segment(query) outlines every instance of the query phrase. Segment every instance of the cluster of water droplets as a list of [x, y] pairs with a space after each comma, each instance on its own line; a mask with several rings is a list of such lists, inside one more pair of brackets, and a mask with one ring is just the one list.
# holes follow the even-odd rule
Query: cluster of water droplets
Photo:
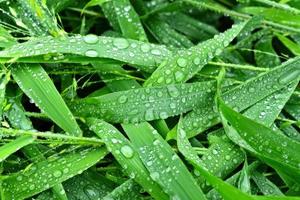
[[177, 85], [172, 85], [149, 88], [141, 88], [118, 92], [94, 98], [90, 98], [74, 101], [70, 104], [70, 108], [74, 111], [75, 114], [78, 113], [88, 116], [94, 116], [96, 115], [108, 121], [114, 122], [135, 123], [143, 121], [149, 121], [157, 119], [165, 119], [169, 117], [184, 113], [192, 109], [197, 105], [206, 102], [210, 96], [212, 91], [211, 88], [214, 87], [214, 82], [200, 82], [198, 83], [192, 83]]

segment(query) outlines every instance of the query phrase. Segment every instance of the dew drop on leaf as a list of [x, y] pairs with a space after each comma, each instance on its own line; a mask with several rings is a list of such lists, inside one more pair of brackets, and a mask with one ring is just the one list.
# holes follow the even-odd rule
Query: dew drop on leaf
[[134, 153], [133, 150], [130, 146], [126, 145], [122, 147], [121, 148], [120, 150], [123, 155], [127, 158], [132, 158]]
[[99, 40], [97, 36], [92, 34], [90, 34], [83, 37], [84, 42], [86, 42], [88, 44], [96, 44]]

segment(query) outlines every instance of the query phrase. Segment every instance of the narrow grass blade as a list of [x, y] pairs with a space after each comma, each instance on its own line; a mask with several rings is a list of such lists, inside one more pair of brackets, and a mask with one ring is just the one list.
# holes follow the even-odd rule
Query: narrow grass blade
[[19, 172], [11, 175], [5, 178], [2, 182], [2, 193], [1, 195], [3, 200], [14, 199], [22, 199], [30, 197], [55, 185], [68, 179], [73, 176], [74, 176], [93, 165], [105, 156], [108, 152], [103, 148], [94, 148], [90, 149], [86, 149], [79, 152], [70, 153], [66, 155], [59, 158], [54, 158], [34, 164]]
[[221, 34], [217, 35], [213, 38], [199, 44], [187, 50], [180, 51], [175, 55], [166, 60], [166, 62], [162, 63], [145, 83], [144, 85], [147, 86], [167, 84], [178, 83], [182, 83], [188, 80], [193, 77], [196, 73], [200, 71], [204, 65], [208, 63], [211, 59], [217, 55], [221, 54], [224, 48], [228, 46], [231, 41], [237, 36], [246, 24], [247, 23], [242, 23], [235, 25], [230, 29]]
[[134, 123], [142, 121], [149, 121], [157, 119], [165, 119], [169, 117], [181, 114], [193, 109], [196, 105], [201, 104], [207, 101], [211, 98], [214, 86], [214, 82], [195, 82], [197, 83], [185, 84], [181, 84], [158, 87], [134, 89], [120, 92], [116, 92], [98, 97], [87, 98], [80, 100], [73, 101], [68, 105], [75, 114], [87, 117], [89, 117], [97, 115], [98, 117], [114, 123], [121, 122], [132, 122]]
[[[12, 47], [0, 52], [0, 57], [5, 58], [12, 58], [29, 57], [48, 54], [53, 54], [52, 52], [67, 54], [72, 54], [84, 56], [91, 58], [107, 58], [116, 60], [131, 64], [147, 72], [152, 72], [155, 68], [157, 64], [162, 62], [166, 57], [171, 56], [172, 53], [164, 46], [151, 44], [129, 39], [108, 37], [91, 35], [83, 36], [78, 35], [76, 36], [59, 38], [43, 37], [36, 38], [24, 43], [15, 45]], [[35, 48], [35, 52], [31, 50]], [[62, 57], [60, 60], [64, 60]]]
[[280, 189], [266, 177], [262, 174], [258, 172], [254, 172], [251, 177], [259, 188], [261, 192], [265, 195], [280, 196], [284, 196], [284, 195]]
[[5, 95], [6, 87], [7, 83], [10, 81], [10, 73], [1, 72], [0, 70], [0, 120], [2, 119], [2, 115], [3, 111], [2, 112], [4, 105], [5, 99]]
[[156, 130], [152, 128], [148, 123], [142, 123], [137, 126], [132, 124], [123, 125], [123, 127], [133, 144], [138, 151], [139, 155], [147, 169], [149, 170], [151, 178], [161, 186], [171, 198], [176, 199], [207, 199], [197, 184], [190, 173], [180, 159], [174, 152], [167, 142], [160, 136]]
[[0, 147], [0, 162], [1, 162], [7, 158], [10, 155], [16, 152], [17, 151], [21, 148], [33, 142], [34, 141], [34, 137], [30, 136], [21, 136], [13, 141], [6, 144]]
[[161, 189], [158, 184], [157, 184], [149, 177], [149, 173], [143, 164], [143, 163], [137, 154], [137, 152], [130, 142], [115, 128], [111, 125], [101, 120], [93, 118], [88, 118], [87, 123], [90, 127], [90, 129], [96, 133], [100, 138], [102, 138], [110, 152], [114, 155], [117, 160], [123, 167], [127, 174], [131, 177], [145, 189], [150, 195], [156, 199], [169, 199], [166, 195]]
[[[229, 105], [233, 107], [239, 111], [241, 111], [249, 107], [278, 90], [279, 90], [285, 87], [294, 80], [298, 78], [300, 74], [299, 66], [300, 58], [296, 57], [269, 71], [261, 74], [230, 90], [221, 95], [224, 101], [229, 103]], [[208, 128], [220, 122], [220, 119], [216, 110], [214, 106], [213, 102], [207, 102], [207, 104], [195, 109], [184, 117], [182, 122], [183, 126], [187, 133], [188, 137], [195, 136], [197, 133], [202, 132]], [[176, 138], [176, 131], [174, 128], [168, 135], [168, 139]]]
[[272, 36], [271, 36], [267, 35], [269, 36], [265, 36], [255, 44], [255, 50], [257, 50], [255, 53], [255, 59], [257, 66], [263, 67], [267, 67], [272, 68], [276, 66], [280, 65], [280, 60], [275, 51], [272, 45]]
[[35, 103], [40, 109], [44, 112], [58, 125], [66, 132], [71, 135], [80, 136], [82, 133], [72, 114], [69, 110], [65, 103], [56, 89], [53, 83], [44, 70], [37, 64], [30, 64], [32, 65], [24, 64], [17, 64], [11, 69], [14, 78], [20, 87]]
[[[233, 110], [220, 101], [220, 110], [222, 114], [222, 121], [227, 134], [230, 139], [239, 145], [258, 156], [262, 160], [276, 169], [283, 171], [292, 178], [295, 182], [299, 183], [300, 178], [299, 169], [300, 158], [296, 152], [297, 152], [300, 147], [300, 143], [296, 142], [296, 141], [289, 138], [279, 131], [275, 131], [247, 118]], [[228, 123], [232, 124], [229, 127]], [[259, 132], [256, 130], [260, 130]]]
[[294, 55], [299, 56], [300, 56], [300, 45], [294, 42], [288, 38], [282, 35], [278, 34], [277, 33], [277, 38], [291, 51]]
[[122, 184], [116, 188], [110, 193], [103, 198], [103, 200], [112, 200], [110, 199], [117, 200], [141, 200], [143, 199], [140, 193], [139, 193], [141, 188], [131, 179], [129, 179]]

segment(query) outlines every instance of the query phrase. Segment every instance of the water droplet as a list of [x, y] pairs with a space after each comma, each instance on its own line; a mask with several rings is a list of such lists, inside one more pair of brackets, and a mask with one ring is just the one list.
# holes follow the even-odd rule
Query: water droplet
[[155, 119], [154, 118], [154, 116], [153, 109], [148, 109], [147, 111], [146, 109], [145, 116], [145, 120], [148, 121]]
[[122, 147], [121, 148], [120, 150], [123, 155], [127, 158], [132, 158], [134, 153], [133, 150], [130, 146], [126, 145]]
[[153, 49], [152, 51], [151, 49], [151, 53], [154, 55], [161, 55], [161, 51], [157, 49]]
[[145, 53], [149, 52], [150, 50], [150, 45], [146, 44], [142, 44], [141, 47], [141, 51]]
[[177, 71], [175, 74], [175, 80], [178, 82], [180, 82], [184, 80], [184, 75], [181, 71]]
[[54, 177], [59, 178], [62, 174], [63, 173], [59, 170], [55, 170], [53, 174]]
[[199, 65], [200, 63], [200, 58], [196, 57], [198, 58], [194, 58], [193, 62], [195, 65]]
[[99, 41], [98, 36], [91, 34], [87, 35], [83, 37], [84, 42], [86, 42], [88, 44], [95, 44]]
[[155, 181], [159, 179], [160, 176], [158, 172], [152, 172], [154, 173], [150, 173], [150, 177]]
[[127, 40], [123, 38], [117, 38], [113, 40], [113, 45], [119, 49], [125, 49], [129, 47], [129, 44]]
[[167, 119], [168, 118], [168, 114], [165, 112], [161, 112], [159, 115], [161, 119]]
[[124, 95], [123, 95], [119, 97], [118, 100], [119, 103], [125, 103], [127, 101], [127, 97]]
[[178, 97], [180, 93], [179, 92], [177, 88], [173, 85], [170, 85], [166, 88], [168, 88], [168, 91], [171, 97]]
[[98, 52], [94, 50], [88, 50], [85, 52], [85, 56], [90, 57], [97, 57], [98, 56]]
[[187, 63], [187, 60], [184, 58], [179, 58], [177, 61], [178, 66], [182, 67], [186, 67]]

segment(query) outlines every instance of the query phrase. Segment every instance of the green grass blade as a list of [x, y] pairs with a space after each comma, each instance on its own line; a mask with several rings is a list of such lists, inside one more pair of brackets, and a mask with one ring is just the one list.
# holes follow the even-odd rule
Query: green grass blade
[[6, 86], [10, 79], [10, 73], [1, 72], [0, 70], [0, 120], [2, 119], [2, 115], [5, 101], [5, 96]]
[[6, 144], [0, 147], [0, 162], [2, 162], [4, 160], [10, 155], [14, 153], [20, 149], [21, 148], [32, 143], [32, 141], [33, 143], [35, 138], [31, 136], [21, 136], [13, 141]]
[[180, 51], [175, 55], [166, 60], [166, 62], [162, 63], [145, 83], [144, 85], [147, 86], [167, 84], [178, 83], [182, 83], [188, 80], [193, 77], [196, 73], [200, 71], [204, 65], [208, 63], [211, 59], [217, 55], [221, 54], [224, 48], [228, 46], [231, 41], [237, 36], [246, 24], [247, 23], [242, 23], [235, 25], [230, 29], [221, 34], [217, 35], [213, 38], [199, 44], [187, 50]]
[[90, 129], [96, 133], [100, 138], [102, 138], [110, 152], [114, 155], [117, 160], [124, 169], [126, 173], [130, 176], [146, 190], [150, 195], [156, 199], [168, 199], [168, 198], [158, 185], [149, 177], [149, 173], [143, 164], [141, 160], [137, 154], [137, 152], [130, 142], [115, 128], [111, 125], [101, 120], [93, 118], [87, 118], [87, 124], [90, 125]]
[[[239, 145], [258, 156], [262, 160], [273, 167], [282, 171], [289, 175], [292, 179], [299, 183], [300, 178], [299, 168], [300, 158], [298, 154], [296, 153], [300, 147], [300, 143], [296, 142], [296, 141], [289, 138], [279, 131], [275, 131], [247, 118], [233, 110], [220, 101], [220, 110], [222, 114], [222, 121], [227, 134], [229, 138]], [[230, 127], [228, 123], [232, 124]]]
[[284, 196], [284, 195], [280, 189], [272, 182], [262, 174], [258, 172], [254, 172], [251, 177], [259, 188], [261, 192], [265, 195], [280, 196]]
[[[41, 37], [33, 39], [25, 43], [14, 45], [13, 47], [0, 52], [0, 57], [5, 58], [11, 58], [28, 57], [48, 54], [52, 54], [52, 52], [67, 54], [72, 54], [84, 56], [91, 58], [107, 58], [116, 60], [131, 64], [147, 72], [152, 72], [157, 64], [162, 62], [166, 57], [171, 56], [171, 52], [164, 46], [151, 44], [129, 39], [105, 37], [101, 36], [100, 37], [92, 35], [82, 36], [78, 35], [76, 36], [59, 38], [45, 37]], [[35, 51], [31, 51], [34, 47]]]
[[139, 193], [141, 188], [131, 179], [129, 179], [122, 184], [116, 188], [110, 193], [103, 198], [103, 200], [112, 200], [110, 199], [117, 200], [142, 200], [142, 197], [140, 193]]
[[299, 56], [300, 54], [300, 45], [294, 42], [288, 38], [282, 35], [278, 34], [277, 33], [277, 38], [291, 51], [294, 55]]
[[[300, 58], [296, 57], [269, 71], [261, 74], [257, 76], [252, 79], [247, 81], [243, 84], [228, 91], [222, 95], [223, 100], [229, 103], [229, 105], [240, 111], [241, 111], [253, 105], [264, 98], [277, 91], [283, 88], [293, 81], [293, 80], [298, 78], [300, 74], [299, 67]], [[214, 108], [213, 103], [207, 101], [207, 104], [195, 109], [184, 117], [182, 123], [183, 123], [183, 127], [186, 131], [189, 138], [195, 135], [220, 122], [218, 114]], [[168, 135], [168, 139], [176, 138], [176, 132], [174, 128]], [[208, 118], [204, 116], [208, 116]]]
[[123, 127], [133, 144], [138, 151], [139, 155], [147, 169], [149, 170], [151, 178], [158, 183], [171, 198], [176, 199], [206, 199], [202, 191], [197, 184], [195, 180], [180, 159], [174, 152], [167, 142], [160, 136], [156, 130], [152, 128], [148, 123], [142, 123], [137, 126], [132, 124], [123, 125]]
[[53, 83], [44, 70], [37, 64], [30, 64], [32, 65], [24, 64], [17, 64], [12, 67], [12, 73], [14, 78], [20, 87], [35, 103], [40, 108], [42, 112], [44, 112], [59, 126], [70, 135], [80, 136], [82, 133], [72, 114], [69, 110], [65, 103], [56, 89]]
[[166, 119], [166, 118], [184, 113], [190, 110], [195, 106], [203, 103], [209, 100], [211, 97], [214, 85], [214, 82], [198, 82], [190, 84], [181, 84], [157, 87], [135, 89], [124, 91], [111, 93], [106, 95], [78, 100], [72, 101], [69, 105], [74, 114], [89, 117], [97, 115], [98, 117], [111, 122], [132, 122], [134, 123], [142, 121], [149, 121], [157, 119]]
[[15, 174], [13, 174], [5, 178], [2, 182], [2, 198], [0, 198], [4, 200], [13, 199], [23, 199], [34, 195], [70, 178], [70, 177], [74, 176], [93, 165], [99, 160], [103, 158], [108, 152], [103, 148], [93, 148], [91, 149], [86, 149], [80, 152], [70, 153], [66, 155], [59, 158], [54, 158], [34, 164], [23, 170]]

